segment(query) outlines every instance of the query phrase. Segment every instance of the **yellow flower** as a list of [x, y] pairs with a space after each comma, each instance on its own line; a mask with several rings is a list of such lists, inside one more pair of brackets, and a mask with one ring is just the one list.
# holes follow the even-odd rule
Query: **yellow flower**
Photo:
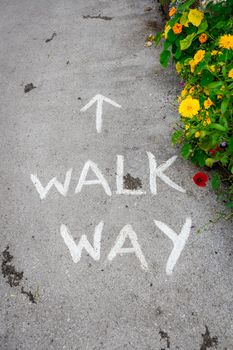
[[178, 73], [180, 73], [182, 69], [182, 64], [179, 62], [177, 62], [175, 67], [176, 67], [177, 74]]
[[182, 31], [182, 26], [183, 28], [182, 24], [176, 23], [172, 28], [173, 32], [176, 34], [180, 34]]
[[181, 92], [181, 96], [183, 97], [187, 94], [187, 90], [184, 88]]
[[169, 12], [169, 16], [172, 17], [176, 12], [176, 8], [174, 7], [172, 7]]
[[198, 39], [201, 44], [205, 43], [207, 41], [208, 37], [205, 33], [204, 33], [200, 35]]
[[202, 61], [205, 55], [205, 50], [198, 50], [194, 56], [194, 60], [195, 64], [197, 64]]
[[206, 109], [210, 108], [211, 105], [213, 105], [213, 103], [209, 97], [208, 96], [207, 100], [204, 101], [204, 106]]
[[191, 22], [193, 25], [198, 27], [200, 24], [204, 17], [204, 13], [196, 9], [191, 9], [189, 12], [188, 16], [189, 22]]
[[206, 119], [206, 122], [207, 124], [211, 124], [211, 120], [208, 116]]
[[229, 71], [228, 76], [228, 77], [233, 79], [233, 68]]
[[229, 34], [224, 34], [226, 35], [221, 36], [219, 42], [219, 47], [227, 49], [233, 49], [233, 35]]
[[217, 55], [218, 53], [218, 51], [216, 50], [212, 50], [211, 53], [211, 55]]
[[222, 99], [222, 96], [221, 95], [217, 95], [217, 99]]
[[179, 108], [179, 112], [181, 115], [182, 116], [188, 118], [192, 118], [196, 115], [197, 115], [200, 109], [200, 105], [199, 100], [195, 99], [194, 99], [189, 95], [180, 103]]
[[209, 69], [211, 72], [215, 72], [215, 66], [213, 65], [212, 64], [209, 68]]
[[196, 65], [196, 64], [194, 60], [193, 60], [189, 61], [189, 62], [191, 73], [193, 73], [195, 69]]
[[195, 138], [199, 138], [201, 133], [199, 132], [201, 131], [197, 131], [196, 133], [195, 131]]
[[190, 125], [185, 124], [187, 125], [185, 125], [185, 130], [186, 130], [190, 129]]
[[191, 87], [189, 91], [190, 95], [191, 94], [195, 91], [195, 87]]

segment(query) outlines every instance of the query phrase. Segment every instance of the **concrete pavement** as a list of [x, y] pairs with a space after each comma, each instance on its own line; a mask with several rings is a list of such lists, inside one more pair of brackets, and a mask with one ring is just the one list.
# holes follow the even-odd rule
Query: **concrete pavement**
[[[179, 90], [179, 82], [172, 67], [164, 71], [159, 64], [159, 49], [144, 47], [145, 37], [161, 27], [161, 15], [157, 4], [149, 1], [79, 0], [2, 1], [0, 3], [0, 40], [1, 181], [1, 213], [0, 346], [1, 350], [40, 350], [44, 349], [93, 350], [168, 350], [205, 350], [209, 349], [233, 350], [233, 333], [232, 226], [231, 222], [219, 221], [213, 225], [209, 224], [223, 208], [208, 187], [200, 189], [193, 183], [192, 177], [199, 169], [177, 157], [179, 151], [170, 145], [170, 135], [177, 120], [177, 108], [175, 100]], [[154, 10], [144, 12], [144, 6], [151, 6]]]

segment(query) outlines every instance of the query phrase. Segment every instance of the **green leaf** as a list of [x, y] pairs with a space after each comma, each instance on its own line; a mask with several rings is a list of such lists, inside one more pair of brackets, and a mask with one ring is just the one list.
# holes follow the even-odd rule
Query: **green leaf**
[[201, 77], [201, 86], [205, 87], [206, 86], [210, 84], [214, 79], [214, 77], [211, 73], [206, 70], [205, 70]]
[[188, 159], [191, 153], [192, 149], [191, 145], [189, 144], [184, 144], [181, 150], [181, 154], [184, 159]]
[[205, 153], [204, 151], [203, 153], [203, 151], [199, 149], [200, 150], [195, 151], [194, 156], [192, 158], [192, 162], [196, 165], [201, 167], [205, 166], [205, 161], [207, 157]]
[[226, 25], [225, 21], [220, 21], [216, 24], [216, 28], [219, 29], [224, 28]]
[[175, 42], [173, 41], [177, 40], [177, 35], [174, 35], [176, 34], [172, 31], [174, 30], [169, 30], [168, 35], [167, 33], [167, 37], [170, 42]]
[[164, 50], [166, 50], [170, 47], [172, 43], [170, 41], [166, 40], [164, 43]]
[[209, 125], [209, 128], [224, 132], [228, 131], [227, 130], [225, 127], [220, 124], [216, 123], [213, 123]]
[[189, 9], [189, 7], [196, 1], [194, 0], [187, 0], [189, 1], [184, 1], [186, 2], [182, 4], [178, 7], [178, 11], [181, 12], [185, 11], [185, 10]]
[[174, 24], [177, 23], [180, 17], [180, 15], [181, 14], [177, 13], [172, 17], [173, 18], [168, 21], [170, 22], [166, 22], [171, 26], [169, 27], [173, 27]]
[[158, 32], [155, 37], [154, 39], [155, 47], [156, 45], [157, 47], [160, 42], [163, 34], [161, 33], [163, 32]]
[[208, 28], [208, 24], [207, 21], [203, 21], [205, 22], [202, 22], [198, 28], [198, 30], [197, 34], [200, 34], [204, 32]]
[[181, 137], [182, 137], [183, 133], [181, 130], [176, 130], [172, 135], [172, 144], [175, 144], [179, 142]]
[[212, 135], [207, 135], [207, 136], [200, 140], [199, 144], [198, 144], [200, 148], [201, 149], [207, 152], [208, 151], [212, 148], [214, 147], [214, 141], [212, 137], [210, 136]]
[[217, 89], [221, 88], [224, 83], [223, 81], [219, 81], [217, 82], [213, 82], [209, 84], [208, 83], [208, 88], [211, 89]]
[[171, 54], [172, 53], [168, 50], [163, 50], [161, 54], [160, 55], [160, 62], [163, 67], [167, 67], [168, 65], [168, 64]]
[[188, 21], [188, 12], [183, 12], [183, 13], [180, 19], [180, 24], [185, 25]]
[[214, 173], [211, 180], [211, 186], [214, 191], [218, 190], [220, 186], [221, 181], [220, 178], [219, 174], [218, 173]]
[[232, 135], [229, 141], [228, 146], [228, 147], [232, 155], [233, 153], [233, 137]]
[[224, 98], [221, 104], [221, 110], [222, 114], [226, 114], [225, 113], [227, 110], [230, 100], [229, 98], [225, 98], [225, 100]]
[[181, 55], [181, 50], [179, 46], [176, 50], [175, 55], [174, 53], [174, 57], [177, 61], [179, 59]]
[[193, 34], [189, 34], [187, 37], [180, 41], [180, 44], [181, 50], [185, 50], [189, 48], [192, 43], [193, 40], [196, 34], [197, 33], [191, 33]]

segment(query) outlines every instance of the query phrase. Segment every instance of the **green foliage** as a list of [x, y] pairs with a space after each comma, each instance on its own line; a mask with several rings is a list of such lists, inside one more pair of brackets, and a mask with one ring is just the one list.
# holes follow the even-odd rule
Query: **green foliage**
[[[233, 97], [233, 0], [227, 0], [218, 2], [210, 1], [207, 6], [195, 8], [197, 2], [190, 0], [177, 5], [174, 0], [170, 13], [171, 17], [167, 22], [163, 31], [156, 40], [157, 45], [162, 39], [164, 47], [160, 57], [160, 61], [163, 67], [167, 67], [170, 59], [175, 63], [177, 71], [185, 85], [178, 99], [181, 127], [172, 134], [172, 144], [182, 143], [181, 154], [183, 158], [192, 160], [194, 164], [201, 167], [205, 166], [212, 167], [219, 165], [227, 170], [228, 192], [226, 202], [229, 207], [233, 207]], [[221, 178], [215, 172], [210, 182], [214, 191], [218, 191], [221, 186]]]

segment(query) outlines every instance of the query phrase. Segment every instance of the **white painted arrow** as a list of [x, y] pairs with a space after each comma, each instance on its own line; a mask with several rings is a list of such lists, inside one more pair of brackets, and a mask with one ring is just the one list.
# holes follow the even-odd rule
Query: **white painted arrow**
[[94, 103], [97, 103], [96, 110], [96, 129], [99, 134], [101, 132], [102, 124], [102, 119], [103, 103], [104, 101], [114, 106], [114, 107], [121, 108], [121, 105], [118, 104], [112, 100], [100, 94], [98, 94], [92, 98], [80, 111], [83, 112], [87, 111]]

